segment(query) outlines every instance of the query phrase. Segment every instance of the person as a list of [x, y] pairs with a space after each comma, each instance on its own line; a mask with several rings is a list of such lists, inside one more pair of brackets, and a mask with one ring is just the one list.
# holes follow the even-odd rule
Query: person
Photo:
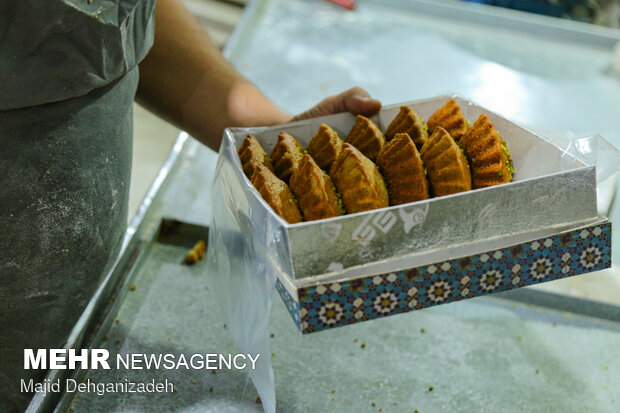
[[20, 379], [40, 381], [46, 372], [38, 370], [23, 370], [24, 348], [62, 348], [108, 266], [118, 254], [127, 219], [127, 206], [131, 164], [133, 99], [161, 117], [183, 129], [209, 147], [217, 151], [224, 127], [269, 125], [345, 111], [369, 115], [377, 112], [382, 104], [357, 87], [327, 98], [301, 115], [292, 116], [279, 109], [225, 60], [206, 32], [178, 0], [127, 0], [8, 0], [0, 3], [0, 204], [0, 388], [0, 412], [24, 411], [32, 395], [20, 391]]

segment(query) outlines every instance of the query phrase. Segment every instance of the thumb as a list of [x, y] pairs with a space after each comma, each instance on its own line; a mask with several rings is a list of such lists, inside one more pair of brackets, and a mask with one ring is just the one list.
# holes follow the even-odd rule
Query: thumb
[[367, 116], [372, 116], [380, 110], [382, 104], [378, 100], [371, 98], [367, 91], [359, 87], [354, 87], [339, 94], [328, 97], [312, 108], [294, 117], [292, 121], [300, 120], [340, 113], [345, 112], [349, 112], [353, 114], [361, 114]]
[[381, 106], [381, 102], [376, 99], [371, 98], [367, 93], [361, 94], [357, 94], [346, 95], [345, 102], [345, 111], [349, 112], [356, 115], [359, 114], [366, 116], [372, 116], [380, 110]]

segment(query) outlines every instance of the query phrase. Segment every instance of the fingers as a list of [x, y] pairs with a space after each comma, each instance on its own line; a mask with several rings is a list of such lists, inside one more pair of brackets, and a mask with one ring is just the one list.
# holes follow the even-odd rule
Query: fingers
[[330, 96], [322, 101], [318, 104], [306, 111], [293, 117], [290, 121], [295, 121], [313, 118], [323, 116], [329, 115], [335, 113], [339, 113], [332, 111], [335, 106], [334, 100], [335, 96]]
[[303, 113], [293, 117], [292, 121], [307, 119], [322, 116], [345, 112], [349, 112], [356, 115], [361, 114], [367, 116], [372, 116], [380, 110], [382, 104], [378, 100], [371, 98], [367, 91], [359, 87], [354, 87], [343, 92], [337, 95], [331, 96], [326, 98], [314, 107]]

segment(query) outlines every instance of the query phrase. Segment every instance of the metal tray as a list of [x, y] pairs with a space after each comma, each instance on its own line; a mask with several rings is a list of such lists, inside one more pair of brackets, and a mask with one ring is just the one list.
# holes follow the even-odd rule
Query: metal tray
[[[409, 315], [397, 316], [308, 336], [300, 336], [281, 300], [275, 300], [270, 317], [273, 359], [279, 410], [285, 412], [354, 411], [432, 411], [446, 409], [457, 412], [477, 410], [510, 411], [516, 406], [523, 410], [588, 411], [613, 412], [620, 393], [617, 351], [620, 345], [620, 307], [526, 289], [442, 306]], [[193, 205], [191, 187], [196, 187], [196, 177], [204, 174], [204, 163], [214, 161], [213, 153], [192, 142], [187, 142], [187, 147], [179, 154], [162, 186], [151, 200], [150, 212], [133, 236], [141, 242], [129, 246], [126, 253], [138, 258], [118, 269], [114, 276], [122, 280], [110, 293], [117, 298], [101, 309], [96, 328], [83, 345], [109, 349], [111, 354], [136, 352], [159, 353], [236, 352], [217, 311], [217, 304], [206, 282], [204, 261], [191, 268], [181, 263], [187, 247], [198, 238], [205, 238], [206, 228], [162, 218], [179, 205]], [[261, 412], [261, 406], [255, 402], [257, 394], [245, 373], [232, 371], [206, 372], [132, 371], [91, 371], [74, 372], [78, 380], [87, 377], [96, 382], [115, 381], [126, 377], [131, 380], [170, 379], [179, 391], [163, 396], [63, 394], [56, 411], [140, 411]], [[197, 192], [208, 196], [208, 182], [197, 185]], [[335, 368], [346, 370], [347, 376], [333, 374]]]

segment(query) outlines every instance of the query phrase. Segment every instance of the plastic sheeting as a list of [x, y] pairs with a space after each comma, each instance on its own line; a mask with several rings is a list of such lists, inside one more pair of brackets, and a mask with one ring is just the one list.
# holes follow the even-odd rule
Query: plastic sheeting
[[617, 185], [617, 178], [620, 172], [620, 151], [603, 138], [598, 135], [576, 139], [571, 140], [567, 146], [566, 152], [580, 159], [587, 164], [596, 166], [597, 196], [597, 200], [598, 214], [608, 216], [615, 197]]
[[237, 151], [229, 140], [224, 139], [220, 151], [212, 189], [212, 194], [221, 194], [221, 198], [216, 196], [212, 198], [212, 218], [209, 237], [208, 260], [208, 273], [211, 277], [209, 283], [220, 305], [229, 330], [239, 351], [243, 353], [260, 354], [255, 370], [248, 370], [259, 394], [266, 412], [275, 412], [275, 398], [274, 375], [270, 359], [268, 322], [269, 312], [277, 278], [279, 257], [278, 250], [275, 246], [282, 235], [280, 220], [260, 204], [257, 199], [247, 196], [248, 192], [238, 185], [243, 173], [233, 162]]

